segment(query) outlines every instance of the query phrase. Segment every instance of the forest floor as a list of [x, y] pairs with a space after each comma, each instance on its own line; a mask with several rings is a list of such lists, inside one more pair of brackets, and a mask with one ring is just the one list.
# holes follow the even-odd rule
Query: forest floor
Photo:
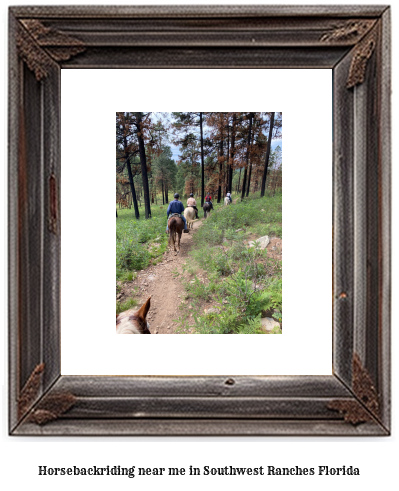
[[[188, 258], [188, 254], [192, 247], [193, 243], [193, 235], [198, 228], [202, 225], [203, 218], [194, 222], [194, 228], [190, 230], [189, 234], [182, 234], [180, 247], [180, 251], [177, 255], [172, 251], [169, 250], [164, 253], [162, 262], [158, 263], [138, 272], [137, 278], [133, 281], [122, 283], [119, 295], [120, 301], [125, 301], [132, 297], [136, 298], [139, 306], [143, 304], [148, 297], [151, 296], [151, 305], [148, 317], [151, 334], [173, 334], [178, 326], [174, 321], [178, 319], [181, 315], [180, 307], [190, 310], [190, 307], [185, 299], [186, 292], [180, 278], [183, 273], [183, 267]], [[187, 323], [191, 325], [190, 318]]]
[[[282, 333], [282, 199], [280, 195], [248, 199], [243, 202], [233, 201], [234, 206], [217, 205], [209, 218], [196, 220], [189, 234], [182, 234], [180, 252], [176, 254], [168, 248], [163, 207], [153, 208], [153, 220], [134, 220], [129, 212], [121, 213], [117, 223], [117, 262], [116, 307], [117, 313], [133, 308], [139, 308], [151, 295], [151, 306], [147, 317], [151, 334], [253, 334], [264, 333], [262, 319], [273, 317], [279, 327], [269, 332], [275, 334]], [[253, 242], [266, 236], [271, 240], [266, 248], [253, 247]]]
[[[203, 223], [204, 218], [194, 222], [194, 227], [189, 234], [182, 234], [180, 252], [176, 255], [174, 251], [169, 250], [163, 254], [163, 258], [161, 262], [138, 272], [137, 277], [132, 281], [122, 282], [118, 295], [119, 301], [125, 302], [131, 298], [135, 299], [140, 307], [151, 295], [151, 305], [148, 317], [151, 334], [172, 334], [177, 333], [182, 324], [178, 320], [184, 316], [185, 333], [194, 333], [194, 327], [193, 309], [188, 300], [187, 292], [182, 281], [193, 281], [189, 272], [185, 271], [185, 265], [190, 260], [189, 253], [193, 246], [193, 235]], [[282, 261], [282, 238], [272, 236], [268, 248], [269, 257]], [[202, 300], [197, 307], [200, 312], [214, 308], [217, 304], [211, 300]], [[207, 279], [207, 273], [200, 269], [195, 276], [204, 283]], [[247, 236], [247, 241], [257, 239], [255, 235]]]

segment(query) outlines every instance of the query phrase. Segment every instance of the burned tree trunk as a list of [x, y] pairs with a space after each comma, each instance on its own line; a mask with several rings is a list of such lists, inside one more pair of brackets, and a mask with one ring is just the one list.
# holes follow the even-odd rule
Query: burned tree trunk
[[273, 111], [270, 120], [269, 136], [267, 144], [267, 148], [265, 162], [264, 173], [263, 171], [261, 190], [261, 197], [263, 197], [265, 193], [265, 187], [267, 174], [269, 161], [271, 144], [272, 134], [274, 122], [274, 118], [275, 114]]
[[251, 113], [249, 117], [249, 122], [248, 137], [247, 146], [246, 163], [244, 173], [242, 189], [241, 199], [243, 199], [245, 195], [247, 176], [248, 166], [249, 160], [250, 148], [251, 140], [252, 124], [252, 120], [253, 114]]
[[151, 212], [149, 190], [148, 179], [146, 158], [144, 140], [142, 134], [142, 113], [137, 113], [137, 123], [138, 125], [137, 130], [138, 130], [137, 134], [139, 146], [139, 150], [141, 169], [143, 185], [144, 196], [145, 212], [145, 218], [147, 219], [151, 217]]
[[204, 202], [205, 195], [204, 188], [204, 161], [203, 140], [203, 116], [202, 118], [203, 113], [201, 111], [200, 113], [200, 129], [201, 149], [201, 207], [203, 206]]

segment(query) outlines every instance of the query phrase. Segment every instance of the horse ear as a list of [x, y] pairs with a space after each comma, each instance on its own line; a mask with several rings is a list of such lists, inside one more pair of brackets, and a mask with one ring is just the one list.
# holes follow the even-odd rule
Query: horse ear
[[138, 311], [137, 314], [138, 317], [143, 320], [146, 319], [147, 314], [150, 308], [150, 303], [151, 295], [147, 300], [141, 307]]

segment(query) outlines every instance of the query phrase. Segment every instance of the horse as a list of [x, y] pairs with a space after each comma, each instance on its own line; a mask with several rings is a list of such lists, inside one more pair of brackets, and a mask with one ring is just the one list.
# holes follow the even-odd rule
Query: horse
[[193, 223], [195, 220], [196, 214], [195, 209], [191, 207], [187, 207], [184, 211], [184, 215], [187, 221], [187, 224], [188, 228], [193, 228]]
[[169, 235], [169, 247], [172, 248], [172, 244], [176, 256], [180, 251], [180, 243], [182, 232], [184, 228], [184, 222], [182, 218], [178, 216], [174, 216], [170, 217], [168, 221]]
[[227, 207], [228, 204], [229, 206], [231, 202], [230, 201], [229, 197], [226, 196], [224, 199], [224, 203]]
[[151, 334], [149, 328], [149, 324], [146, 319], [150, 307], [150, 303], [151, 295], [144, 304], [137, 310], [132, 309], [128, 310], [116, 315], [116, 334]]
[[210, 213], [211, 208], [211, 204], [209, 202], [205, 202], [203, 206], [204, 214], [204, 218], [208, 217], [207, 216], [207, 213]]

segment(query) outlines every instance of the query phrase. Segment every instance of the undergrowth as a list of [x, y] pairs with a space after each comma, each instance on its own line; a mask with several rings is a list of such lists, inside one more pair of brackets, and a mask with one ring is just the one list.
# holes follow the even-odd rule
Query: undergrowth
[[[195, 278], [184, 282], [185, 287], [193, 308], [194, 332], [200, 334], [253, 334], [262, 333], [260, 318], [266, 315], [272, 316], [282, 325], [282, 262], [269, 257], [267, 249], [262, 250], [258, 247], [248, 247], [244, 240], [253, 235], [259, 236], [268, 235], [281, 237], [281, 194], [273, 197], [247, 200], [237, 205], [221, 207], [207, 219], [194, 235], [194, 247], [190, 254], [192, 259], [185, 270]], [[186, 318], [180, 317], [179, 332], [187, 332], [193, 327], [187, 327]], [[200, 310], [200, 305], [206, 301], [216, 305], [205, 313]], [[201, 278], [196, 274], [200, 269], [207, 272], [206, 278]], [[281, 328], [276, 328], [270, 333], [281, 333]]]
[[129, 281], [130, 276], [133, 279], [134, 272], [144, 269], [151, 264], [156, 264], [162, 255], [167, 249], [167, 235], [165, 234], [166, 224], [166, 206], [162, 208], [158, 207], [152, 207], [152, 218], [147, 220], [143, 216], [138, 220], [135, 219], [134, 210], [123, 209], [118, 211], [118, 218], [116, 218], [116, 279], [120, 281]]

